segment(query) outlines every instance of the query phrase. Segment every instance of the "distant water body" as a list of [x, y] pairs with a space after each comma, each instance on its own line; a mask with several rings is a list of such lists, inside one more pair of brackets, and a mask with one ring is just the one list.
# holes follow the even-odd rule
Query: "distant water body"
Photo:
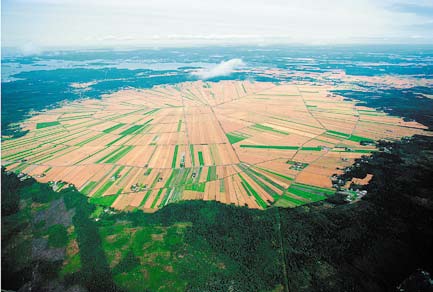
[[[420, 76], [433, 79], [433, 50], [426, 47], [402, 46], [398, 47], [382, 46], [370, 47], [366, 46], [352, 47], [339, 47], [271, 47], [267, 48], [247, 47], [222, 47], [121, 51], [75, 51], [49, 52], [34, 56], [7, 56], [2, 59], [2, 135], [18, 135], [19, 129], [13, 126], [24, 119], [33, 111], [38, 111], [55, 106], [60, 102], [84, 97], [97, 98], [104, 94], [128, 87], [139, 88], [147, 88], [157, 85], [193, 81], [198, 79], [190, 74], [191, 70], [210, 67], [223, 61], [235, 58], [242, 59], [246, 66], [244, 71], [211, 79], [210, 81], [217, 81], [225, 79], [268, 81], [288, 81], [290, 77], [264, 77], [248, 70], [275, 68], [303, 72], [325, 72], [335, 69], [345, 70], [346, 74], [370, 76], [389, 74]], [[85, 91], [72, 88], [71, 83], [85, 83], [96, 82]], [[421, 90], [432, 92], [429, 88]], [[315, 81], [307, 78], [304, 80]]]

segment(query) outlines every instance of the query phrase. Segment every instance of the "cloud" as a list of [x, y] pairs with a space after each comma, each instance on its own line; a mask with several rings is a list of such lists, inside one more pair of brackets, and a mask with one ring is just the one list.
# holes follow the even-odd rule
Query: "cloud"
[[215, 66], [207, 69], [203, 69], [193, 72], [192, 75], [197, 77], [201, 79], [208, 79], [221, 76], [227, 76], [234, 72], [237, 69], [245, 65], [245, 63], [240, 59], [238, 59], [234, 58], [236, 59], [231, 59], [227, 61], [223, 61]]

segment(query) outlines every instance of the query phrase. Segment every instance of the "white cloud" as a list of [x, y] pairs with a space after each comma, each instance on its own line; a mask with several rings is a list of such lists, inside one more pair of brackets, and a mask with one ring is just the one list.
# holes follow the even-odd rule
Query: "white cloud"
[[240, 59], [231, 59], [227, 61], [223, 61], [215, 66], [207, 69], [203, 69], [193, 72], [192, 75], [197, 77], [201, 79], [208, 79], [221, 76], [227, 76], [234, 72], [237, 69], [245, 65], [245, 63]]

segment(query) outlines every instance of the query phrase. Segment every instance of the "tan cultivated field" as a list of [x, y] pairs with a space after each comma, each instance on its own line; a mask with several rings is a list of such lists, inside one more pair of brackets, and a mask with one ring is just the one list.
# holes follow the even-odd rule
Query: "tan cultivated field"
[[[25, 121], [21, 126], [29, 132], [24, 137], [2, 141], [2, 163], [8, 170], [27, 174], [42, 182], [49, 182], [58, 190], [72, 184], [93, 202], [119, 209], [132, 210], [137, 208], [150, 212], [179, 200], [210, 200], [262, 209], [273, 204], [284, 206], [295, 206], [322, 199], [333, 193], [331, 177], [354, 163], [355, 159], [375, 151], [374, 140], [383, 139], [395, 140], [416, 134], [429, 134], [423, 125], [360, 106], [330, 92], [331, 86], [230, 81], [215, 83], [198, 81], [140, 90], [125, 90], [104, 96], [99, 100], [81, 100], [65, 104], [59, 108], [42, 112]], [[353, 179], [355, 184], [366, 184], [371, 178], [370, 174], [366, 179]], [[74, 84], [78, 89], [90, 84]]]

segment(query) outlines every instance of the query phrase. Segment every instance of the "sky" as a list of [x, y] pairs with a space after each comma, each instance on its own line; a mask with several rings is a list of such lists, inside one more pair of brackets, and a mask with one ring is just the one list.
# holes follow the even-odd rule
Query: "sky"
[[123, 0], [119, 1], [103, 0], [1, 0], [2, 47], [15, 47], [25, 51], [36, 51], [43, 48], [97, 48], [114, 47], [125, 48], [161, 46], [178, 46], [228, 44], [266, 45], [271, 44], [307, 44], [320, 45], [324, 44], [383, 43], [433, 43], [433, 0], [265, 0], [220, 0], [216, 1], [204, 0]]

